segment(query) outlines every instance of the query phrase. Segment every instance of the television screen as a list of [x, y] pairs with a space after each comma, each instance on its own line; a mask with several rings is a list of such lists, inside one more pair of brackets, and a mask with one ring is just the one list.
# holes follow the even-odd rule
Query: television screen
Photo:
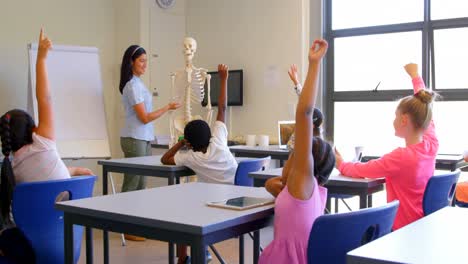
[[[227, 94], [227, 100], [228, 106], [243, 106], [243, 70], [230, 70], [229, 72]], [[220, 88], [220, 79], [219, 74], [216, 70], [216, 72], [208, 72], [211, 76], [210, 87], [211, 103], [214, 107], [218, 105], [218, 100]], [[202, 103], [203, 107], [207, 105], [207, 85], [205, 82], [205, 97]]]

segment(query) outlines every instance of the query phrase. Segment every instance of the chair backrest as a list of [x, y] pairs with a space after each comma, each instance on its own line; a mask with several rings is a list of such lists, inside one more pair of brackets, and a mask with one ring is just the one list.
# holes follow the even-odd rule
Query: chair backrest
[[426, 216], [438, 210], [451, 204], [453, 199], [457, 182], [460, 174], [460, 170], [455, 170], [442, 175], [435, 175], [430, 178], [427, 184], [424, 192], [423, 201], [423, 211], [425, 216]]
[[[18, 184], [15, 188], [13, 193], [12, 210], [14, 220], [16, 224], [25, 234], [31, 241], [36, 254], [37, 263], [46, 263], [50, 264], [63, 263], [64, 259], [64, 239], [63, 212], [59, 211], [54, 208], [56, 201], [58, 195], [63, 192], [68, 192], [69, 196], [69, 200], [73, 200], [90, 197], [92, 196], [96, 176], [79, 176], [68, 179], [26, 183]], [[81, 242], [83, 235], [83, 226], [74, 226], [74, 248], [75, 264], [78, 260], [80, 255], [81, 246]]]
[[236, 171], [234, 182], [235, 185], [240, 186], [253, 186], [253, 179], [248, 176], [249, 173], [252, 172], [262, 171], [266, 169], [270, 163], [271, 157], [269, 156], [264, 158], [249, 159], [241, 161], [238, 163], [238, 167]]
[[383, 206], [365, 209], [344, 213], [323, 215], [317, 218], [314, 223], [309, 237], [308, 248], [308, 263], [320, 264], [321, 263], [346, 263], [346, 254], [350, 251], [389, 233], [391, 230], [397, 210], [399, 205], [399, 201], [394, 201]]

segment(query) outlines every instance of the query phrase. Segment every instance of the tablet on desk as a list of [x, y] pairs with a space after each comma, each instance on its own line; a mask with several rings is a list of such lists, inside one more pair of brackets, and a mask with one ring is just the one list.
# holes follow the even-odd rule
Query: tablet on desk
[[220, 201], [211, 202], [207, 202], [207, 205], [210, 206], [223, 208], [237, 210], [244, 210], [248, 209], [262, 206], [275, 203], [274, 202], [274, 198], [262, 198], [242, 196], [243, 197], [238, 197], [224, 200]]

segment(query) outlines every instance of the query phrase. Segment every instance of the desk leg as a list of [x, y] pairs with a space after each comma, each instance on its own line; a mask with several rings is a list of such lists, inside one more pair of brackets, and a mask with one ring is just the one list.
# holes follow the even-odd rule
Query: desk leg
[[365, 193], [361, 193], [359, 197], [360, 197], [360, 209], [368, 208], [367, 207], [367, 194]]
[[103, 164], [103, 188], [102, 186], [103, 190], [103, 195], [107, 195], [108, 193], [108, 171], [105, 164], [104, 166]]
[[239, 238], [239, 264], [244, 264], [244, 235], [240, 235]]
[[88, 264], [92, 264], [93, 262], [93, 240], [92, 229], [88, 227], [85, 228], [86, 236], [86, 263]]
[[253, 263], [256, 264], [258, 263], [260, 254], [260, 230], [257, 230], [253, 232], [254, 239], [253, 244]]
[[104, 264], [108, 264], [109, 262], [109, 238], [108, 231], [103, 230], [103, 252]]
[[64, 244], [65, 254], [64, 263], [69, 264], [73, 264], [74, 260], [73, 239], [73, 225], [70, 220], [70, 218], [65, 212], [64, 217]]
[[175, 184], [180, 184], [180, 177], [176, 177], [175, 182], [177, 183]]
[[368, 196], [368, 206], [367, 204], [368, 208], [370, 208], [372, 207], [372, 194], [371, 194], [369, 195]]
[[202, 240], [200, 240], [191, 245], [191, 249], [192, 263], [195, 264], [205, 264], [206, 262], [206, 251], [207, 247], [204, 244]]
[[175, 181], [174, 177], [175, 178], [174, 174], [173, 176], [172, 174], [168, 179], [168, 185], [174, 185]]
[[169, 264], [173, 264], [175, 263], [174, 259], [175, 259], [174, 247], [174, 243], [169, 242], [168, 244], [169, 248]]
[[284, 167], [284, 160], [280, 159], [279, 162], [280, 167]]
[[331, 198], [329, 197], [327, 197], [326, 204], [326, 211], [325, 213], [331, 214]]

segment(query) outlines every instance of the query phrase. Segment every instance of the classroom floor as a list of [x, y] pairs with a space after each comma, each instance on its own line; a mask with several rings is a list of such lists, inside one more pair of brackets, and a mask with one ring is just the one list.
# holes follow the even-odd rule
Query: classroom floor
[[[144, 242], [139, 242], [127, 241], [127, 246], [122, 246], [121, 243], [120, 234], [110, 233], [110, 244], [109, 248], [110, 252], [110, 263], [115, 264], [121, 264], [126, 263], [139, 264], [141, 263], [168, 264], [168, 248], [167, 243], [153, 240], [147, 240]], [[214, 245], [215, 247], [222, 256], [226, 263], [239, 263], [238, 256], [238, 239], [231, 239]], [[102, 263], [102, 232], [96, 229], [93, 233], [94, 239], [94, 263]], [[269, 244], [273, 237], [273, 227], [268, 227], [261, 231], [261, 245], [264, 247]], [[252, 254], [252, 240], [247, 236], [245, 236], [245, 263], [253, 263]], [[83, 240], [79, 264], [86, 264], [85, 260], [86, 256], [84, 238]], [[220, 263], [212, 252], [213, 259], [210, 263]]]

